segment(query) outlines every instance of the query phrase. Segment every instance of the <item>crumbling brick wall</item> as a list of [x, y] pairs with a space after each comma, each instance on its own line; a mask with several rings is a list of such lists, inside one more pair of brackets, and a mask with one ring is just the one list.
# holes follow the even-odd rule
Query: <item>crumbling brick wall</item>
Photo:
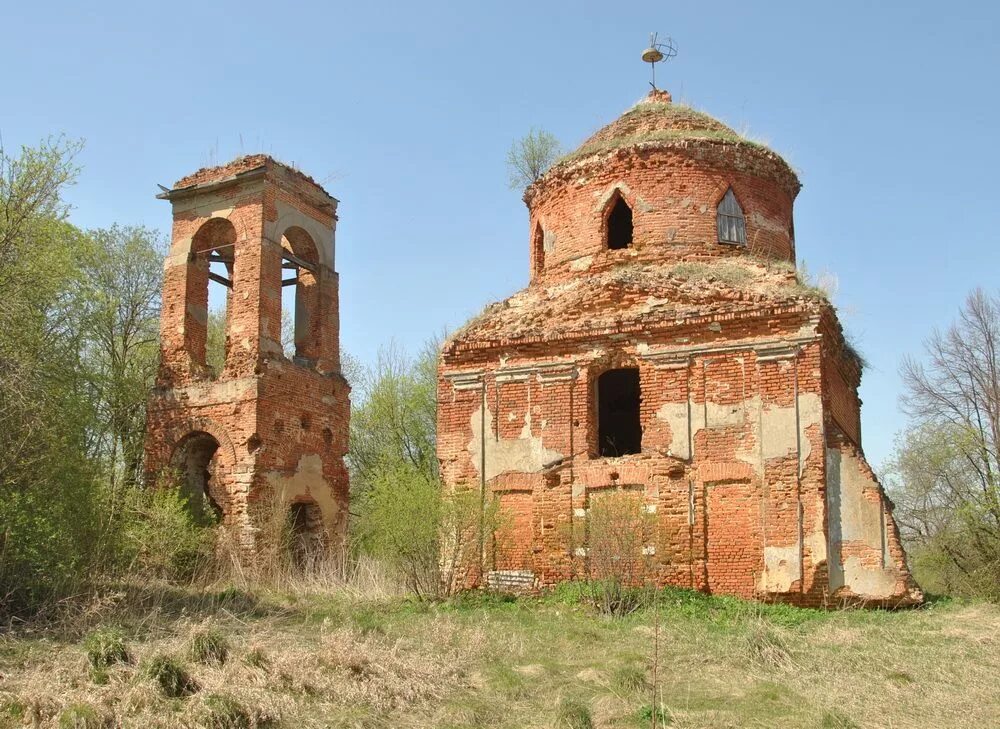
[[[205, 441], [205, 433], [219, 446], [205, 467], [207, 484], [186, 484], [195, 491], [202, 487], [222, 512], [223, 521], [233, 527], [250, 548], [254, 542], [253, 504], [269, 500], [286, 505], [297, 503], [314, 505], [322, 515], [323, 543], [339, 547], [346, 531], [348, 479], [343, 460], [348, 445], [349, 389], [340, 371], [338, 279], [334, 266], [334, 235], [337, 202], [305, 175], [260, 155], [241, 158], [228, 165], [198, 171], [161, 196], [172, 203], [174, 215], [172, 242], [166, 261], [161, 322], [161, 358], [156, 387], [149, 399], [145, 468], [153, 483], [176, 461], [193, 434]], [[210, 255], [224, 258], [231, 288], [227, 296], [225, 361], [219, 373], [211, 370], [205, 356]], [[292, 269], [297, 279], [296, 353], [288, 358], [281, 347], [282, 271]], [[305, 265], [289, 263], [289, 252]]]
[[[674, 113], [656, 91], [641, 115], [625, 114], [528, 189], [532, 281], [528, 288], [489, 308], [445, 342], [439, 374], [438, 447], [442, 478], [449, 488], [481, 489], [509, 514], [489, 551], [470, 557], [469, 584], [545, 585], [590, 574], [588, 531], [591, 496], [616, 489], [636, 493], [655, 527], [641, 547], [648, 577], [656, 582], [727, 594], [821, 606], [843, 599], [900, 605], [922, 599], [907, 570], [885, 497], [859, 455], [859, 362], [846, 346], [832, 306], [795, 278], [791, 206], [799, 185], [790, 169], [773, 152], [735, 142], [713, 125], [699, 132], [696, 115]], [[620, 367], [639, 372], [641, 448], [626, 455], [603, 455], [599, 435], [599, 377]], [[715, 206], [730, 187], [744, 207], [746, 246], [718, 242]], [[872, 508], [883, 525], [884, 549], [848, 523], [843, 531], [830, 501], [830, 467], [837, 467], [836, 496], [870, 523]], [[632, 208], [634, 244], [618, 251], [605, 243], [608, 206], [620, 196]], [[848, 433], [845, 447], [833, 436], [838, 424]]]

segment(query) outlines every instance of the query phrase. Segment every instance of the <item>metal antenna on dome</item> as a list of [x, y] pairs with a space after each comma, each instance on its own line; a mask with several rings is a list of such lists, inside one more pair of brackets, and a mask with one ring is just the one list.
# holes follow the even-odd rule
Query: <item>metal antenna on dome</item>
[[668, 61], [677, 55], [677, 49], [671, 37], [667, 37], [664, 41], [659, 42], [657, 33], [650, 34], [650, 44], [648, 48], [644, 50], [641, 57], [643, 61], [649, 63], [651, 67], [651, 85], [654, 90], [656, 89], [655, 80], [655, 63]]

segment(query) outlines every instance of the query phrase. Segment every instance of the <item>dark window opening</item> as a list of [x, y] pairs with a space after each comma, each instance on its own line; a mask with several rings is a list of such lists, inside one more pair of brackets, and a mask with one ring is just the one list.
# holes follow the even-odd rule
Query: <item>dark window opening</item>
[[599, 376], [597, 386], [598, 420], [598, 440], [599, 454], [603, 457], [633, 454], [641, 452], [642, 431], [640, 417], [640, 404], [641, 400], [639, 370], [634, 368], [610, 370]]
[[613, 250], [622, 249], [630, 247], [633, 241], [633, 217], [631, 209], [620, 194], [616, 194], [616, 200], [607, 219], [607, 248]]
[[220, 522], [223, 517], [223, 510], [211, 495], [216, 469], [216, 461], [215, 456], [219, 447], [218, 441], [206, 432], [190, 434], [181, 444], [174, 455], [173, 464], [180, 474], [180, 485], [188, 506], [196, 521], [207, 523]]
[[720, 242], [746, 246], [746, 230], [743, 210], [736, 198], [731, 187], [719, 204], [717, 211], [717, 221], [718, 237]]
[[533, 277], [540, 275], [544, 270], [545, 259], [544, 242], [544, 233], [541, 225], [537, 225], [535, 231], [532, 242], [533, 252], [532, 250], [533, 257], [532, 261], [533, 267]]
[[322, 512], [316, 503], [301, 502], [292, 504], [289, 515], [291, 538], [291, 557], [293, 565], [299, 570], [310, 570], [316, 567], [319, 560], [323, 553], [324, 539]]

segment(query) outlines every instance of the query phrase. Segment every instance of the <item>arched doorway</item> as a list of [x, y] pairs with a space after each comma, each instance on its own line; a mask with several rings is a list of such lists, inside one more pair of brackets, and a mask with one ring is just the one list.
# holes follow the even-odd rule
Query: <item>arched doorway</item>
[[220, 444], [210, 433], [198, 431], [190, 434], [181, 440], [175, 449], [171, 464], [177, 471], [180, 477], [180, 487], [188, 502], [195, 518], [207, 522], [217, 522], [223, 519], [224, 511], [213, 494], [218, 490], [216, 481], [218, 465], [216, 456]]
[[289, 515], [290, 539], [290, 552], [293, 565], [300, 570], [310, 570], [315, 568], [325, 552], [324, 548], [326, 543], [322, 512], [317, 503], [311, 502], [296, 502], [291, 505]]

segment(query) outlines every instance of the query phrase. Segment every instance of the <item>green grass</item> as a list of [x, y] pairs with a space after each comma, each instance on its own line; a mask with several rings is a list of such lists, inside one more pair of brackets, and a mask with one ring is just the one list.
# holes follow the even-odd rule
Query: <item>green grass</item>
[[189, 652], [192, 660], [208, 665], [221, 665], [225, 663], [228, 657], [229, 649], [229, 642], [225, 635], [217, 630], [207, 629], [196, 632], [192, 638]]
[[[658, 591], [651, 604], [621, 618], [602, 616], [586, 603], [586, 588], [568, 583], [541, 596], [517, 598], [472, 592], [441, 603], [363, 600], [340, 593], [261, 594], [246, 601], [246, 612], [150, 614], [114, 616], [114, 624], [126, 626], [131, 662], [114, 664], [105, 685], [79, 679], [82, 648], [78, 632], [7, 635], [0, 644], [0, 727], [19, 726], [38, 715], [42, 726], [59, 726], [64, 715], [87, 726], [243, 726], [474, 727], [642, 727], [657, 726], [740, 727], [988, 726], [1000, 710], [994, 677], [1000, 669], [1000, 608], [986, 603], [935, 600], [925, 609], [895, 612], [854, 610], [824, 611], [754, 603], [674, 589]], [[222, 639], [228, 660], [190, 660], [196, 636], [208, 633]], [[654, 643], [659, 659], [653, 673]], [[260, 613], [257, 603], [273, 607]]]
[[89, 633], [82, 643], [86, 652], [92, 669], [97, 670], [106, 669], [114, 665], [127, 663], [130, 661], [125, 634], [121, 629], [113, 627], [101, 627]]
[[157, 685], [164, 696], [170, 698], [179, 698], [191, 695], [198, 690], [197, 683], [192, 679], [183, 663], [177, 658], [167, 655], [156, 655], [144, 666], [143, 674]]

